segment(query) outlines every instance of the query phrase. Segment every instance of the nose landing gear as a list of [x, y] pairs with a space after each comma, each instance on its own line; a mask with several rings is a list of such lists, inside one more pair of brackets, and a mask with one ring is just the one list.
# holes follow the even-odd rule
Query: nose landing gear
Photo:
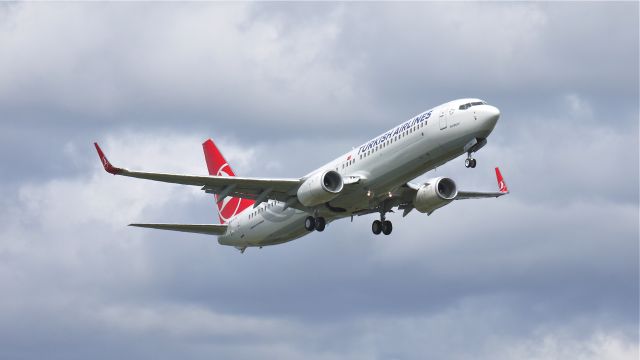
[[465, 159], [465, 167], [468, 168], [475, 168], [476, 166], [476, 159], [475, 159], [471, 157], [471, 153], [469, 153], [467, 159]]
[[476, 168], [476, 160], [472, 157], [472, 153], [476, 152], [487, 144], [486, 138], [478, 139], [479, 138], [474, 138], [464, 146], [464, 150], [467, 154], [467, 159], [465, 159], [465, 167], [470, 168]]

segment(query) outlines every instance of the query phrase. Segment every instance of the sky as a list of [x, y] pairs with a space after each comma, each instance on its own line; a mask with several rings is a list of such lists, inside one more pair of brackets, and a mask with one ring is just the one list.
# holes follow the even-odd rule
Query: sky
[[[638, 359], [639, 353], [639, 73], [639, 3], [578, 3], [20, 3], [0, 3], [0, 290], [0, 359], [111, 359], [115, 358], [198, 359]], [[331, 223], [326, 230], [285, 244], [240, 252], [207, 236], [129, 228], [131, 222], [217, 223], [213, 198], [196, 188], [110, 176], [104, 172], [91, 143], [98, 140], [114, 165], [136, 170], [207, 174], [200, 143], [212, 137], [238, 175], [268, 177], [298, 177], [414, 115], [451, 99], [478, 97], [500, 108], [502, 115], [485, 148], [476, 154], [477, 169], [465, 169], [463, 156], [415, 180], [449, 175], [461, 189], [494, 191], [493, 167], [499, 165], [512, 193], [499, 199], [458, 201], [431, 214], [389, 215], [395, 227], [392, 236], [376, 237], [369, 230], [373, 215]]]

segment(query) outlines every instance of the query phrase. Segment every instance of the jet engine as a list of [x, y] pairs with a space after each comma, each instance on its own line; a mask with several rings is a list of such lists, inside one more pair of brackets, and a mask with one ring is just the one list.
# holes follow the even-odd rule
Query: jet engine
[[457, 195], [457, 187], [455, 183], [452, 179], [444, 177], [439, 177], [437, 178], [429, 179], [423, 186], [419, 188], [413, 202], [415, 209], [420, 212], [429, 214], [441, 207], [451, 202]]
[[331, 170], [320, 173], [318, 173], [306, 179], [302, 185], [298, 188], [297, 195], [298, 199], [303, 206], [311, 207], [325, 203], [335, 198], [343, 188], [343, 182], [342, 177], [338, 172]]

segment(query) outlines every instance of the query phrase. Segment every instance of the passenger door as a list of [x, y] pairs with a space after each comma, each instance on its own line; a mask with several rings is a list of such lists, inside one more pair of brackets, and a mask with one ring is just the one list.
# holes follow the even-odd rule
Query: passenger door
[[447, 120], [446, 109], [444, 109], [440, 111], [439, 121], [440, 129], [441, 130], [443, 130], [447, 128]]

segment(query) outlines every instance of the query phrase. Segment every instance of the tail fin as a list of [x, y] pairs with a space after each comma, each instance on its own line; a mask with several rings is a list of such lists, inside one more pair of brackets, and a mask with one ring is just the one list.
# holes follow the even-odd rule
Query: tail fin
[[499, 190], [502, 193], [507, 193], [509, 192], [507, 186], [501, 173], [498, 167], [495, 168], [495, 169]]
[[[203, 149], [209, 174], [213, 176], [226, 176], [233, 177], [235, 174], [225, 159], [212, 140], [210, 139], [203, 143]], [[239, 214], [246, 209], [254, 204], [254, 200], [232, 197], [228, 196], [219, 201], [218, 195], [215, 195], [216, 205], [217, 203], [220, 222], [223, 224], [228, 222], [233, 217]]]

